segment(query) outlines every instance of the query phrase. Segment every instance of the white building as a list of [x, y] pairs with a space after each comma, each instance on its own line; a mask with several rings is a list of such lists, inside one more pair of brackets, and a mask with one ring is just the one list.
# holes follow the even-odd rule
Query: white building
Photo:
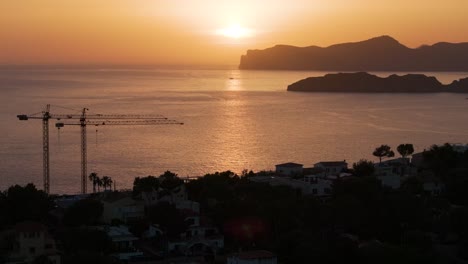
[[348, 169], [348, 164], [344, 161], [324, 161], [326, 162], [321, 162], [314, 164], [314, 168], [320, 169], [324, 170], [323, 171], [324, 176], [330, 176], [328, 175], [336, 176]]
[[454, 151], [462, 153], [466, 152], [468, 149], [468, 144], [456, 143], [452, 143], [449, 145], [451, 145]]
[[277, 257], [272, 253], [268, 251], [262, 250], [257, 250], [255, 251], [247, 251], [234, 254], [228, 256], [227, 260], [227, 264], [277, 264]]
[[303, 171], [303, 164], [289, 162], [287, 163], [286, 163], [275, 165], [276, 169], [276, 173], [277, 175], [286, 176], [293, 176], [302, 175]]
[[111, 239], [116, 252], [112, 253], [111, 255], [123, 261], [130, 260], [131, 258], [143, 256], [143, 253], [137, 250], [134, 246], [134, 242], [139, 239], [129, 232], [128, 228], [125, 226], [110, 226], [105, 228], [105, 231], [110, 239]]
[[381, 182], [382, 186], [388, 187], [394, 189], [399, 189], [401, 186], [401, 176], [397, 173], [395, 173], [395, 168], [392, 166], [387, 166], [383, 164], [376, 164], [375, 166], [375, 170], [374, 174], [377, 179]]
[[305, 185], [303, 189], [302, 187], [303, 194], [311, 194], [317, 196], [326, 196], [331, 195], [333, 182], [332, 180], [324, 178], [314, 175], [309, 175], [304, 177], [304, 181]]
[[167, 190], [163, 189], [149, 191], [141, 193], [141, 197], [144, 202], [144, 205], [147, 207], [154, 205], [160, 202], [167, 202], [171, 204], [174, 204], [176, 208], [180, 210], [184, 210], [188, 209], [194, 211], [198, 213], [200, 212], [200, 204], [194, 201], [188, 200], [188, 196], [185, 185], [183, 184], [171, 190]]
[[208, 226], [200, 226], [198, 227], [191, 227], [178, 239], [168, 241], [168, 251], [171, 253], [175, 253], [188, 256], [196, 256], [208, 254], [216, 255], [220, 249], [224, 248], [224, 236], [220, 234], [216, 228]]
[[444, 183], [442, 182], [434, 176], [432, 175], [425, 175], [421, 178], [423, 178], [423, 191], [431, 195], [437, 196], [441, 194], [444, 191], [445, 187]]
[[46, 227], [39, 223], [28, 221], [26, 222], [18, 223], [15, 227], [15, 244], [12, 252], [6, 262], [10, 264], [17, 263], [31, 263], [38, 257], [44, 255], [48, 258], [51, 263], [56, 264], [61, 264], [61, 259], [57, 250], [55, 241], [49, 234]]
[[111, 224], [113, 220], [118, 220], [126, 223], [130, 220], [139, 219], [143, 218], [145, 216], [144, 205], [142, 201], [134, 200], [130, 195], [123, 193], [113, 193], [102, 200], [103, 205], [104, 209], [102, 214], [101, 219], [104, 223]]

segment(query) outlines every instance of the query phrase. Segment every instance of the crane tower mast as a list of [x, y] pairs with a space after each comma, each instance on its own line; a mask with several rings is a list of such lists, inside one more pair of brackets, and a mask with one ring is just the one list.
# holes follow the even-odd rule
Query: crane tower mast
[[76, 120], [79, 122], [66, 123], [62, 122], [56, 123], [56, 127], [59, 128], [68, 125], [80, 125], [81, 134], [81, 189], [81, 193], [85, 194], [87, 187], [86, 181], [87, 177], [87, 125], [93, 125], [97, 126], [104, 125], [151, 125], [174, 124], [178, 124], [182, 125], [183, 123], [174, 120], [170, 120], [164, 116], [158, 115], [119, 114], [87, 114], [88, 108], [83, 108], [79, 114], [75, 113], [69, 114], [53, 114], [50, 110], [50, 104], [47, 104], [45, 110], [39, 113], [28, 115], [23, 114], [17, 116], [18, 119], [24, 121], [31, 119], [38, 119], [42, 120], [43, 129], [42, 133], [43, 147], [43, 184], [44, 192], [49, 193], [50, 191], [50, 162], [49, 139], [49, 119], [62, 120], [62, 119], [71, 120]]

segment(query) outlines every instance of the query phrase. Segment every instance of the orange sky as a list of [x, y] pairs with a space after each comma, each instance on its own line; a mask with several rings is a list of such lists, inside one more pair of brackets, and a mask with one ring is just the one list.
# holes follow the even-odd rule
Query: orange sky
[[[0, 64], [141, 64], [238, 65], [240, 55], [253, 48], [263, 49], [278, 44], [287, 44], [299, 46], [317, 45], [324, 46], [340, 42], [358, 41], [381, 35], [391, 35], [404, 44], [411, 47], [443, 41], [452, 42], [468, 42], [468, 0], [272, 0], [238, 0], [234, 1], [212, 0], [82, 0], [76, 1], [54, 0], [0, 0]], [[236, 39], [217, 34], [222, 29], [236, 24], [249, 30], [249, 35]]]

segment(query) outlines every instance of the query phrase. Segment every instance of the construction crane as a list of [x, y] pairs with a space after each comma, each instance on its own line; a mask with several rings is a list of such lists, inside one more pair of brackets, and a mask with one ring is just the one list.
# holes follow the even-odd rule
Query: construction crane
[[[81, 130], [81, 189], [81, 193], [84, 194], [87, 192], [87, 133], [86, 127], [89, 125], [99, 126], [106, 125], [157, 125], [183, 125], [183, 123], [175, 120], [171, 120], [164, 117], [162, 117], [155, 119], [147, 119], [125, 120], [105, 120], [101, 121], [93, 120], [88, 120], [84, 117], [78, 122], [58, 122], [54, 125], [59, 129], [65, 126], [72, 125], [80, 126]], [[83, 116], [85, 116], [85, 111], [83, 108]]]
[[[127, 119], [140, 120], [166, 120], [168, 119], [160, 115], [143, 115], [121, 114], [87, 114], [88, 108], [83, 108], [80, 113], [64, 114], [55, 114], [50, 112], [51, 105], [47, 103], [45, 110], [34, 114], [27, 115], [25, 114], [17, 115], [18, 120], [25, 121], [31, 119], [42, 120], [43, 158], [43, 188], [44, 192], [49, 193], [50, 189], [50, 170], [49, 147], [49, 119], [63, 120], [61, 119], [79, 120], [82, 125], [82, 134], [86, 135], [86, 123], [88, 119], [115, 120]], [[84, 152], [83, 157], [86, 158], [86, 152]]]

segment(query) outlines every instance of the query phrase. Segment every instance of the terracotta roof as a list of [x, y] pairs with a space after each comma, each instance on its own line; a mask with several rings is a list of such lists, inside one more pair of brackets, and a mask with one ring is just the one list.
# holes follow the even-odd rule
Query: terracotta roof
[[246, 260], [249, 259], [261, 259], [272, 258], [276, 256], [272, 253], [272, 252], [264, 250], [257, 250], [253, 251], [247, 251], [234, 254], [231, 256]]
[[38, 232], [45, 231], [48, 229], [42, 224], [37, 222], [29, 221], [24, 221], [26, 222], [21, 222], [15, 225], [15, 230], [18, 232]]
[[285, 163], [276, 165], [275, 166], [279, 167], [277, 166], [282, 167], [301, 167], [304, 165], [302, 164], [295, 163], [291, 162], [287, 162], [289, 163]]

